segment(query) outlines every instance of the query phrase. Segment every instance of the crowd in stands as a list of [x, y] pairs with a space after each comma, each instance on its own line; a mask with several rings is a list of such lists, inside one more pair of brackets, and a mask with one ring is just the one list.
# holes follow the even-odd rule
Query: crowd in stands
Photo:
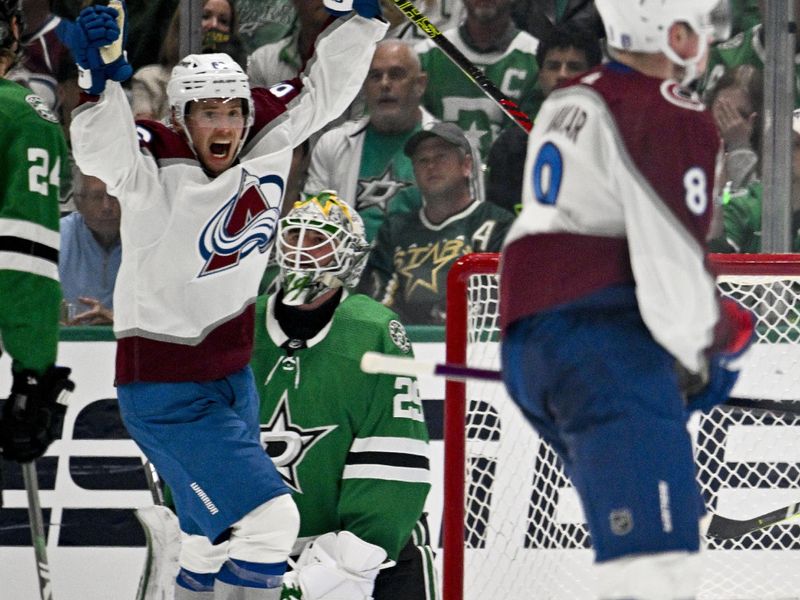
[[[519, 207], [527, 134], [453, 64], [438, 46], [402, 15], [391, 0], [384, 0], [383, 11], [392, 28], [376, 52], [360, 98], [322, 133], [296, 149], [283, 213], [298, 199], [332, 189], [361, 214], [373, 249], [359, 289], [398, 311], [408, 324], [444, 324], [444, 273], [460, 255], [473, 251], [499, 251], [505, 231]], [[533, 119], [544, 98], [563, 82], [582, 74], [604, 60], [601, 22], [591, 0], [416, 0], [415, 5], [502, 91]], [[718, 252], [759, 252], [760, 246], [761, 185], [759, 172], [764, 56], [763, 0], [732, 0], [731, 37], [713, 44], [705, 77], [695, 86], [718, 124], [725, 151], [722, 186], [723, 228], [711, 247]], [[247, 72], [253, 86], [272, 86], [299, 75], [312, 55], [314, 40], [330, 20], [320, 0], [205, 0], [202, 9], [202, 52], [228, 52]], [[112, 289], [120, 254], [119, 205], [97, 182], [76, 172], [62, 196], [63, 240], [61, 276], [68, 303], [79, 306], [65, 323], [110, 323], [113, 318]], [[23, 0], [25, 58], [9, 77], [35, 90], [59, 117], [68, 136], [70, 115], [78, 100], [77, 73], [70, 54], [58, 36], [60, 24], [75, 17], [88, 0]], [[130, 21], [128, 59], [136, 71], [126, 88], [136, 118], [169, 122], [171, 117], [164, 87], [179, 57], [179, 0], [127, 0]], [[800, 173], [800, 117], [795, 117], [793, 173]], [[800, 212], [800, 177], [794, 177], [792, 207]], [[800, 63], [797, 59], [797, 96], [796, 107], [800, 109]]]

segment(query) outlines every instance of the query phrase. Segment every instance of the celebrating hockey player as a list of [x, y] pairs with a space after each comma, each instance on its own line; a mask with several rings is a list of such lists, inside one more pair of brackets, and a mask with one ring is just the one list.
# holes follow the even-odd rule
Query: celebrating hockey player
[[712, 221], [715, 167], [721, 144], [713, 120], [702, 104], [680, 84], [701, 73], [707, 55], [709, 14], [717, 0], [596, 0], [613, 60], [553, 93], [546, 99], [529, 139], [522, 196], [523, 208], [505, 243], [500, 280], [503, 372], [508, 390], [535, 428], [558, 451], [581, 499], [596, 555], [601, 599], [680, 600], [694, 599], [698, 583], [699, 518], [705, 510], [697, 485], [690, 438], [686, 428], [687, 414], [725, 401], [739, 373], [730, 361], [748, 347], [753, 335], [753, 316], [731, 300], [720, 302], [706, 259], [706, 241]]
[[71, 369], [54, 366], [57, 352], [61, 295], [58, 273], [60, 180], [68, 167], [66, 142], [57, 119], [42, 99], [28, 89], [3, 78], [16, 62], [22, 50], [20, 38], [23, 29], [21, 0], [0, 0], [0, 156], [3, 166], [0, 170], [0, 350], [5, 350], [12, 358], [12, 380], [11, 395], [5, 402], [0, 420], [0, 443], [4, 459], [29, 462], [41, 456], [59, 433], [65, 407], [57, 401], [62, 391], [74, 389], [74, 385], [68, 378]]
[[[286, 486], [258, 440], [258, 398], [249, 364], [252, 345], [255, 297], [275, 233], [293, 148], [347, 108], [361, 87], [376, 43], [387, 29], [375, 0], [357, 0], [355, 13], [345, 1], [331, 1], [335, 9], [347, 11], [318, 38], [315, 58], [301, 78], [269, 89], [251, 89], [241, 68], [226, 54], [189, 55], [176, 66], [166, 89], [172, 113], [171, 125], [134, 121], [120, 81], [131, 75], [123, 53], [125, 34], [124, 5], [117, 0], [115, 6], [85, 7], [67, 38], [80, 69], [84, 103], [74, 113], [70, 129], [76, 161], [83, 172], [100, 179], [121, 203], [123, 256], [115, 290], [116, 380], [121, 413], [128, 431], [171, 488], [184, 538], [176, 587], [176, 599], [278, 599], [287, 557], [298, 533], [298, 513]], [[212, 559], [227, 538], [222, 568]]]
[[261, 440], [287, 486], [291, 488], [301, 516], [300, 537], [294, 551], [301, 553], [294, 570], [287, 577], [287, 591], [304, 600], [425, 600], [438, 597], [426, 525], [422, 511], [430, 485], [427, 430], [415, 378], [364, 374], [358, 365], [366, 350], [411, 357], [411, 345], [396, 314], [373, 299], [347, 290], [358, 282], [369, 249], [360, 215], [332, 192], [323, 192], [297, 204], [280, 222], [276, 247], [280, 287], [272, 296], [259, 298], [252, 364], [261, 398]]

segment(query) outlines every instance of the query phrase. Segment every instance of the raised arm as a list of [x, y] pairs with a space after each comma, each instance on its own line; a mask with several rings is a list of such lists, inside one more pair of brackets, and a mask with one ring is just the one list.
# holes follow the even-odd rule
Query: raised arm
[[[388, 24], [379, 17], [364, 17], [357, 9], [334, 21], [317, 39], [314, 54], [298, 78], [302, 86], [300, 93], [288, 103], [289, 118], [285, 123], [290, 145], [296, 146], [344, 112], [360, 91], [371, 61], [376, 44], [385, 34]], [[266, 136], [259, 144], [258, 151], [272, 151], [275, 144], [284, 144], [275, 136]], [[377, 5], [377, 0], [369, 0], [366, 4]]]

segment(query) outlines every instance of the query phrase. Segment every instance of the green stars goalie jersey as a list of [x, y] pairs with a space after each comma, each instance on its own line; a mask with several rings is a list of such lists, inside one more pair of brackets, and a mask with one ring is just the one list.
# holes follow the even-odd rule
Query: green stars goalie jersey
[[258, 298], [255, 343], [251, 362], [260, 396], [261, 441], [293, 495], [301, 516], [300, 539], [345, 529], [386, 550], [390, 559], [396, 559], [420, 517], [430, 485], [427, 429], [415, 378], [365, 374], [360, 369], [360, 359], [367, 350], [412, 357], [411, 346], [404, 329], [393, 312], [366, 296], [344, 294], [331, 320], [320, 333], [303, 344], [288, 338], [274, 317], [274, 296]]
[[61, 179], [67, 166], [67, 147], [58, 120], [41, 99], [28, 89], [5, 79], [0, 79], [0, 165], [0, 251], [0, 346], [15, 360], [15, 369], [30, 369], [41, 372], [55, 362], [58, 336], [58, 322], [61, 293], [58, 277], [59, 225], [59, 195]]

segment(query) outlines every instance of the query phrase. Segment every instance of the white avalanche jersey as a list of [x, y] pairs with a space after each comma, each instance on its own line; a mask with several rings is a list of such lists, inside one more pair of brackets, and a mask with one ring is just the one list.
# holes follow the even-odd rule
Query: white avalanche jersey
[[651, 78], [615, 62], [596, 68], [570, 86], [554, 91], [543, 105], [529, 139], [522, 195], [524, 208], [506, 238], [501, 271], [501, 313], [504, 327], [523, 317], [554, 308], [562, 308], [593, 293], [616, 284], [634, 284], [640, 312], [653, 337], [688, 369], [697, 372], [705, 365], [704, 353], [714, 342], [714, 329], [720, 314], [714, 278], [706, 267], [706, 241], [713, 214], [713, 188], [720, 143], [716, 127], [704, 106], [682, 91], [675, 82]]
[[85, 104], [75, 111], [70, 131], [76, 161], [84, 173], [102, 179], [122, 206], [121, 237], [123, 252], [114, 295], [115, 314], [114, 329], [118, 340], [117, 382], [213, 380], [245, 367], [250, 357], [253, 333], [253, 305], [274, 237], [294, 147], [342, 113], [357, 94], [366, 75], [376, 42], [384, 36], [387, 25], [378, 19], [366, 19], [355, 14], [335, 21], [317, 40], [316, 53], [300, 78], [266, 90], [254, 89], [255, 118], [238, 163], [214, 179], [206, 174], [183, 137], [160, 123], [145, 121], [135, 124], [123, 89], [111, 81], [98, 102]]

